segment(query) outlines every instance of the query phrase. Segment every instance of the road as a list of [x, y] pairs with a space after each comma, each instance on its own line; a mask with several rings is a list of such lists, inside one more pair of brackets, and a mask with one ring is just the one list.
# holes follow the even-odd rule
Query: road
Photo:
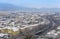
[[57, 26], [58, 28], [58, 23], [57, 23], [53, 20], [52, 16], [47, 16], [46, 19], [50, 20], [50, 25], [37, 32], [36, 33], [35, 35], [44, 35], [48, 32], [56, 28]]

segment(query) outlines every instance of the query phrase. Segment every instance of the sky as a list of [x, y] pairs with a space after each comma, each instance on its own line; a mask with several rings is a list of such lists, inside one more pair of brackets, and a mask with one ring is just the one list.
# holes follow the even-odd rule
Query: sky
[[21, 6], [33, 8], [60, 8], [60, 0], [0, 0], [0, 3], [7, 3], [19, 6]]

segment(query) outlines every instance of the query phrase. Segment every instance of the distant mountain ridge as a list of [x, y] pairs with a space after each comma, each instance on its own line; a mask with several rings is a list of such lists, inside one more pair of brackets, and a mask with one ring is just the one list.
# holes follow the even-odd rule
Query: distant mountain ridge
[[10, 4], [4, 3], [0, 3], [0, 10], [4, 11], [8, 10], [6, 11], [11, 10], [21, 10], [26, 9], [28, 8], [22, 7], [20, 5], [20, 7]]
[[40, 12], [47, 11], [60, 11], [60, 8], [39, 8], [41, 9], [33, 8], [29, 8], [20, 6], [16, 6], [11, 4], [4, 3], [0, 3], [0, 11], [12, 11], [16, 10], [25, 11], [34, 11], [38, 12], [42, 11]]
[[18, 9], [17, 6], [15, 6], [11, 4], [0, 3], [0, 10], [4, 11], [9, 10], [17, 10]]

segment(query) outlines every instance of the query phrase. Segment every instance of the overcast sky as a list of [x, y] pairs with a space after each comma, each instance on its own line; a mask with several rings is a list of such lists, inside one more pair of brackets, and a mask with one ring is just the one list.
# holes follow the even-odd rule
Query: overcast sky
[[13, 4], [19, 6], [29, 7], [34, 8], [60, 8], [60, 0], [0, 0], [0, 3], [6, 3]]

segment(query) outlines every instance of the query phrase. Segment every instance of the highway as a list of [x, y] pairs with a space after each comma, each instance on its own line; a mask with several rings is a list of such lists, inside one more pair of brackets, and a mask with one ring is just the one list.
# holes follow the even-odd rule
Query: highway
[[39, 36], [44, 35], [51, 30], [56, 29], [54, 28], [58, 27], [58, 24], [53, 20], [52, 16], [47, 16], [46, 20], [47, 19], [50, 20], [50, 25], [46, 27], [45, 25], [45, 28], [44, 28], [41, 30], [35, 33], [37, 34], [34, 35], [41, 35]]

